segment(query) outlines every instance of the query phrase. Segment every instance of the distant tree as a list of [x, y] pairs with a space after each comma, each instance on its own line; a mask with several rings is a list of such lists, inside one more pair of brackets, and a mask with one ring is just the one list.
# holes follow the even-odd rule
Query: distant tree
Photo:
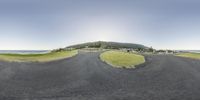
[[142, 48], [137, 48], [136, 51], [139, 52], [143, 52], [145, 50]]
[[158, 52], [162, 53], [165, 53], [167, 51], [163, 50], [157, 50], [156, 52], [160, 53]]
[[154, 50], [151, 46], [148, 50], [148, 52], [153, 52]]
[[130, 52], [132, 51], [129, 49], [127, 49], [128, 54]]
[[81, 49], [86, 47], [87, 46], [89, 48], [98, 48], [109, 49], [107, 48], [114, 49], [126, 48], [129, 49], [138, 49], [138, 51], [143, 51], [146, 47], [146, 46], [138, 44], [126, 43], [111, 42], [98, 41], [96, 42], [91, 42], [80, 44], [69, 46], [68, 47], [68, 48], [72, 48]]
[[50, 52], [58, 52], [65, 51], [67, 49], [61, 48], [53, 50]]

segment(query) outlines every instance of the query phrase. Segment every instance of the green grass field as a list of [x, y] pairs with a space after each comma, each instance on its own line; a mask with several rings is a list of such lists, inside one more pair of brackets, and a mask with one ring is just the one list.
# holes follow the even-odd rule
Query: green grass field
[[186, 57], [196, 59], [200, 59], [200, 53], [180, 53], [175, 56]]
[[65, 58], [71, 57], [77, 54], [79, 52], [76, 50], [71, 50], [73, 51], [68, 51], [52, 52], [44, 54], [0, 54], [0, 60], [14, 62], [46, 62], [50, 61], [57, 60]]
[[145, 62], [145, 58], [143, 56], [136, 54], [123, 52], [121, 51], [109, 51], [102, 53], [100, 56], [101, 60], [113, 66], [113, 67], [120, 68], [135, 68], [135, 65], [137, 65], [141, 64]]

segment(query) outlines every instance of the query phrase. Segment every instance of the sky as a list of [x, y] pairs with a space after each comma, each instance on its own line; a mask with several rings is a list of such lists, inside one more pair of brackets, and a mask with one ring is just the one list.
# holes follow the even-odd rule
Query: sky
[[156, 49], [191, 50], [200, 50], [200, 1], [198, 0], [0, 0], [0, 50], [46, 50], [60, 48], [79, 43], [98, 41], [111, 41], [143, 44], [150, 47], [151, 46]]

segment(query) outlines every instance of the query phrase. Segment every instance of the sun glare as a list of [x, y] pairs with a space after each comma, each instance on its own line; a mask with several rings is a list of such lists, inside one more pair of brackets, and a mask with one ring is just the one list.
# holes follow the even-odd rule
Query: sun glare
[[[103, 19], [105, 20], [93, 20], [87, 21], [83, 27], [81, 27], [81, 33], [84, 33], [91, 38], [96, 40], [109, 41], [115, 40], [119, 39], [121, 35], [120, 35], [122, 32], [121, 27], [120, 29], [119, 24], [116, 23], [118, 22], [111, 20], [107, 20]], [[116, 35], [117, 34], [119, 35]]]

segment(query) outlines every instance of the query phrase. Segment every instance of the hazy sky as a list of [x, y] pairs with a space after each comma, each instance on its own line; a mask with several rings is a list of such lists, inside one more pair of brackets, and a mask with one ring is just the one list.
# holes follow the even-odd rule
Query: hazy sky
[[126, 42], [143, 44], [147, 46], [152, 46], [157, 49], [200, 49], [200, 0], [0, 0], [0, 49], [51, 49], [68, 46], [68, 45], [85, 42], [102, 40], [103, 41], [107, 41]]

